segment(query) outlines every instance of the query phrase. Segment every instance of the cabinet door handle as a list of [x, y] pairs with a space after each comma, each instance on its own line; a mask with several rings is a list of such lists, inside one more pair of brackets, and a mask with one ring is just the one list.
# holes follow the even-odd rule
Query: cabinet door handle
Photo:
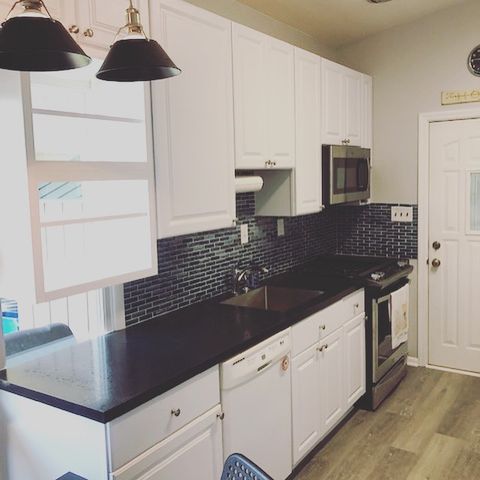
[[72, 34], [78, 34], [80, 30], [78, 26], [76, 25], [71, 25], [68, 30]]
[[324, 344], [326, 345], [322, 345], [322, 346], [317, 348], [317, 351], [322, 352], [323, 352], [323, 351], [328, 349], [328, 344]]
[[179, 409], [172, 409], [171, 411], [171, 415], [176, 416], [174, 417], [179, 417], [181, 413], [181, 409], [177, 408]]
[[217, 418], [220, 420], [224, 420], [225, 416], [225, 413], [223, 412], [219, 413], [221, 414], [217, 414]]
[[326, 330], [326, 325], [320, 325], [320, 330]]
[[83, 34], [84, 34], [85, 37], [90, 38], [94, 37], [94, 33], [93, 29], [89, 28], [85, 30]]

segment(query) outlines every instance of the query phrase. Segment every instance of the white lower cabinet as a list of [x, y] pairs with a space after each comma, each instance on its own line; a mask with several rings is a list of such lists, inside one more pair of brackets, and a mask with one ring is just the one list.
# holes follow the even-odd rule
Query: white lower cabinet
[[365, 362], [359, 361], [359, 359], [365, 359], [365, 319], [363, 314], [353, 319], [344, 326], [345, 348], [345, 371], [347, 408], [349, 408], [366, 392], [366, 375]]
[[[362, 290], [295, 325], [292, 330], [294, 342], [292, 366], [292, 390], [293, 460], [294, 466], [323, 439], [342, 419], [353, 405], [365, 392], [365, 315], [363, 311], [352, 319], [353, 312], [358, 313], [358, 308], [363, 309], [363, 290]], [[295, 350], [297, 345], [302, 345], [307, 338], [315, 342], [299, 353]], [[335, 330], [329, 330], [335, 325]]]
[[309, 452], [320, 440], [322, 436], [321, 427], [321, 413], [318, 403], [321, 393], [320, 377], [319, 372], [320, 361], [317, 343], [310, 348], [293, 359], [292, 364], [292, 404], [294, 424], [293, 425], [293, 462], [295, 464]]
[[320, 366], [321, 390], [320, 405], [322, 412], [322, 423], [321, 427], [322, 433], [326, 433], [334, 427], [343, 416], [346, 410], [345, 377], [345, 364], [344, 359], [345, 353], [343, 329], [339, 329], [321, 342], [320, 350], [321, 359]]
[[222, 410], [219, 405], [196, 419], [180, 430], [141, 455], [120, 469], [111, 474], [110, 480], [174, 480], [192, 478], [199, 480], [205, 480], [220, 479], [223, 466], [222, 435], [222, 427], [219, 418]]

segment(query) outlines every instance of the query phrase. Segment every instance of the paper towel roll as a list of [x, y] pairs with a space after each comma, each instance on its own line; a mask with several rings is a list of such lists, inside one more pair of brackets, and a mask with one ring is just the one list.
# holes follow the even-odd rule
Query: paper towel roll
[[236, 193], [257, 192], [261, 190], [263, 186], [264, 182], [262, 177], [258, 176], [236, 176], [235, 179], [235, 185]]

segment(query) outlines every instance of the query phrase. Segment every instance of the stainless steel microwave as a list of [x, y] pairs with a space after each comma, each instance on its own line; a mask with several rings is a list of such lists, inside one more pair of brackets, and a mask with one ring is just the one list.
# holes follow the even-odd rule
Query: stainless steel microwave
[[371, 178], [370, 149], [351, 146], [324, 145], [322, 148], [322, 171], [323, 205], [330, 205], [370, 200]]

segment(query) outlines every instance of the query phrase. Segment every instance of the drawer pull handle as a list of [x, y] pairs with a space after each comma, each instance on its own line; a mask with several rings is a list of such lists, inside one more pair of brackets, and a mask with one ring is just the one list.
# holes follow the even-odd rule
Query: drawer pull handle
[[324, 344], [326, 345], [322, 345], [322, 346], [317, 348], [317, 351], [322, 352], [323, 352], [323, 351], [328, 349], [328, 344]]
[[326, 325], [320, 325], [320, 330], [326, 330]]
[[170, 413], [176, 417], [180, 416], [181, 412], [181, 410], [179, 409], [172, 409]]
[[217, 414], [217, 418], [221, 420], [224, 420], [225, 416], [225, 413], [223, 412], [219, 414]]

